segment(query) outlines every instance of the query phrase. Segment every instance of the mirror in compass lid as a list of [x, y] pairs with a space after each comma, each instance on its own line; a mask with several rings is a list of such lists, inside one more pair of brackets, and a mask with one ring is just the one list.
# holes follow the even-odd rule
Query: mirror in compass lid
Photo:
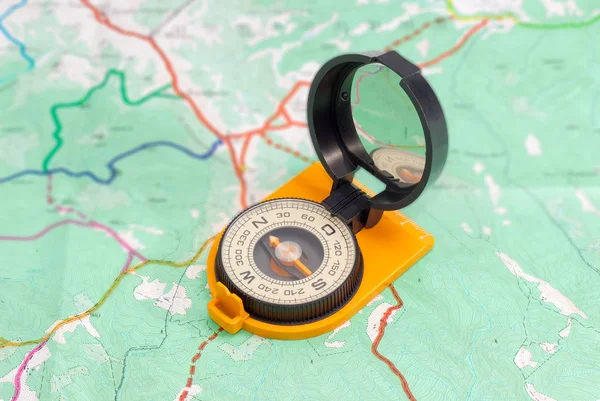
[[353, 79], [351, 101], [354, 124], [360, 141], [378, 169], [386, 171], [399, 180], [400, 185], [408, 186], [418, 183], [421, 179], [425, 166], [426, 149], [423, 128], [413, 103], [400, 85], [401, 78], [397, 74], [387, 67], [377, 63], [364, 65], [356, 71]]

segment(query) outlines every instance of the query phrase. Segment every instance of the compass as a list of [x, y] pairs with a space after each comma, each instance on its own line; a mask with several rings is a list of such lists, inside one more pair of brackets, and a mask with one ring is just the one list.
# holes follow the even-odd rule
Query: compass
[[[397, 211], [415, 201], [429, 183], [439, 176], [447, 155], [447, 132], [443, 112], [435, 94], [417, 67], [394, 51], [384, 53], [350, 54], [338, 56], [324, 64], [315, 76], [308, 95], [307, 118], [312, 142], [319, 159], [264, 200], [244, 210], [217, 236], [207, 261], [208, 282], [212, 297], [208, 305], [209, 316], [229, 333], [244, 329], [264, 337], [283, 339], [309, 338], [335, 328], [350, 318], [433, 247], [433, 237]], [[356, 179], [360, 172], [384, 188], [375, 193]]]
[[292, 323], [307, 322], [331, 313], [340, 307], [353, 295], [360, 281], [362, 270], [360, 254], [354, 234], [346, 222], [330, 213], [325, 207], [315, 202], [301, 199], [276, 199], [260, 203], [246, 210], [232, 222], [223, 235], [216, 267], [217, 278], [241, 298], [246, 310], [258, 319], [271, 322]]

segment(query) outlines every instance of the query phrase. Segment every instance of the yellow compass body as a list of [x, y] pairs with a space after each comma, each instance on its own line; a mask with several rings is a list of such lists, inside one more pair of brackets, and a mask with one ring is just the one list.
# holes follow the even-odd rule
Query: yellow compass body
[[[362, 280], [353, 297], [338, 311], [322, 319], [307, 324], [291, 325], [272, 324], [251, 317], [245, 310], [241, 299], [235, 294], [231, 293], [224, 284], [216, 280], [215, 269], [215, 262], [222, 233], [216, 238], [208, 257], [207, 268], [208, 282], [212, 297], [208, 305], [209, 316], [220, 326], [228, 332], [233, 334], [243, 329], [257, 335], [269, 338], [291, 340], [314, 337], [334, 329], [348, 320], [421, 258], [433, 247], [434, 238], [428, 233], [398, 211], [386, 211], [374, 227], [360, 231], [356, 237], [363, 255], [364, 267]], [[264, 200], [294, 197], [318, 202], [328, 196], [331, 188], [331, 180], [320, 163], [314, 163]], [[364, 192], [371, 192], [363, 187]]]

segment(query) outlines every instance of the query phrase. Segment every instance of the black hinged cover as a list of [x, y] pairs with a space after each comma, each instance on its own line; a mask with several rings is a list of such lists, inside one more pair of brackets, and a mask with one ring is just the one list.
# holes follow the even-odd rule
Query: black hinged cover
[[[351, 180], [353, 175], [360, 166], [386, 185], [385, 190], [370, 199], [370, 208], [377, 210], [395, 210], [409, 205], [421, 194], [429, 180], [435, 180], [440, 174], [445, 163], [448, 149], [448, 134], [443, 112], [440, 104], [433, 90], [422, 75], [420, 69], [394, 51], [380, 53], [349, 54], [338, 56], [324, 64], [317, 73], [310, 88], [308, 99], [308, 125], [315, 150], [325, 169], [334, 181], [334, 188], [339, 188], [338, 180]], [[360, 141], [353, 121], [350, 96], [355, 72], [361, 67], [371, 63], [380, 63], [400, 76], [400, 86], [406, 93], [414, 107], [422, 124], [425, 141], [425, 166], [421, 180], [416, 184], [402, 187], [395, 178], [387, 172], [378, 169]]]

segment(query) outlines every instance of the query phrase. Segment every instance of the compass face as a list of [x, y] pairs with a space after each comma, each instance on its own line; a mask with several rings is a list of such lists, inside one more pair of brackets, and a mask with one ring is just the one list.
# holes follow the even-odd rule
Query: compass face
[[277, 199], [260, 203], [246, 210], [233, 221], [223, 235], [217, 260], [217, 278], [241, 298], [247, 311], [257, 318], [270, 321], [282, 321], [291, 322], [314, 319], [344, 304], [358, 286], [362, 265], [354, 234], [345, 222], [334, 216], [321, 205], [311, 201], [299, 199]]
[[[254, 245], [253, 257], [256, 267], [267, 276], [275, 280], [292, 281], [300, 280], [317, 271], [324, 259], [324, 248], [320, 238], [304, 228], [292, 226], [285, 226], [267, 230]], [[308, 269], [304, 271], [300, 263]]]

